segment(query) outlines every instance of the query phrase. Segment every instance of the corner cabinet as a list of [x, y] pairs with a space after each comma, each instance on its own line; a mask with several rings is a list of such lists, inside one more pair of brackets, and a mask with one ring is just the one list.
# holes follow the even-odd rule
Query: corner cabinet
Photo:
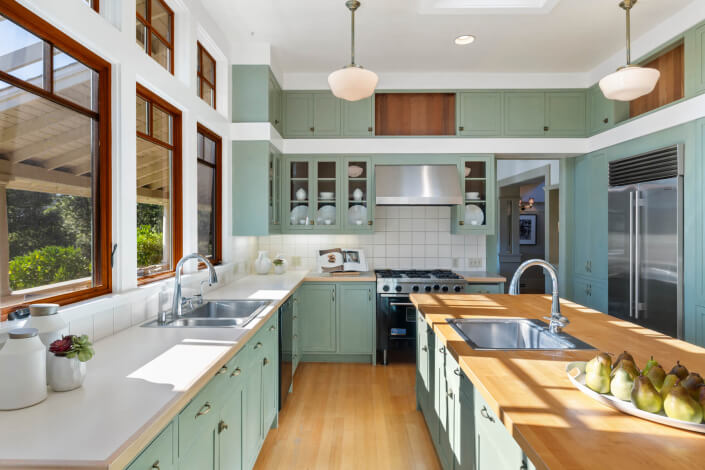
[[495, 231], [495, 202], [496, 198], [495, 189], [496, 185], [495, 176], [494, 156], [465, 157], [459, 161], [458, 167], [461, 189], [464, 201], [463, 205], [454, 207], [451, 227], [452, 233], [482, 233], [491, 236]]
[[685, 62], [686, 60], [685, 68], [686, 72], [685, 79], [685, 97], [691, 97], [699, 94], [705, 92], [705, 23], [701, 23], [685, 33], [685, 41], [686, 53]]
[[598, 84], [588, 89], [587, 95], [588, 113], [588, 135], [594, 135], [612, 128], [618, 123], [629, 118], [629, 103], [611, 100], [607, 99], [604, 95]]

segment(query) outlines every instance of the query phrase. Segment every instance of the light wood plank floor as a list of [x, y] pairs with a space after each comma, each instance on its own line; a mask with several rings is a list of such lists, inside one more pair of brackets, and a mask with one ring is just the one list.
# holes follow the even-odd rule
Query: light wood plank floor
[[279, 417], [279, 428], [270, 430], [254, 470], [289, 469], [293, 470], [384, 469], [441, 470], [421, 412], [416, 410], [415, 387], [415, 364], [397, 364], [376, 367], [364, 364], [339, 364], [301, 363], [297, 371], [294, 387]]

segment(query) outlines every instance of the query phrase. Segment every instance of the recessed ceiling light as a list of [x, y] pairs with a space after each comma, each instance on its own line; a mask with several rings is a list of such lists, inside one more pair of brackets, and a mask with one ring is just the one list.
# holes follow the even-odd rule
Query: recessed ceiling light
[[467, 45], [473, 43], [475, 40], [475, 36], [471, 35], [462, 35], [457, 37], [456, 36], [455, 41], [454, 41], [456, 45]]

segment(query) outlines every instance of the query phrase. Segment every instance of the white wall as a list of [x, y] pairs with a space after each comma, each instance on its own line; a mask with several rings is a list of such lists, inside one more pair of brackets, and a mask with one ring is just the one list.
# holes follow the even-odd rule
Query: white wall
[[531, 160], [527, 159], [523, 160], [511, 159], [513, 160], [497, 160], [497, 179], [498, 181], [524, 173], [531, 170], [549, 165], [550, 167], [550, 182], [545, 183], [551, 185], [555, 185], [559, 184], [560, 174], [559, 168], [560, 162], [557, 160]]

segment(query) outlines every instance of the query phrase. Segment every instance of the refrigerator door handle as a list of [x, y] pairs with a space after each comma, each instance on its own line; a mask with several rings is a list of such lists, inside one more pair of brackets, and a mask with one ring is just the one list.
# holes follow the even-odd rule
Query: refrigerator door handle
[[640, 235], [641, 237], [640, 228], [640, 191], [636, 190], [634, 193], [635, 198], [634, 211], [635, 215], [634, 240], [635, 247], [634, 252], [634, 269], [633, 273], [634, 283], [634, 315], [635, 319], [639, 320], [640, 284]]
[[629, 197], [629, 269], [628, 267], [629, 275], [629, 301], [628, 305], [629, 311], [629, 318], [633, 318], [634, 302], [634, 229], [634, 192], [630, 190]]

